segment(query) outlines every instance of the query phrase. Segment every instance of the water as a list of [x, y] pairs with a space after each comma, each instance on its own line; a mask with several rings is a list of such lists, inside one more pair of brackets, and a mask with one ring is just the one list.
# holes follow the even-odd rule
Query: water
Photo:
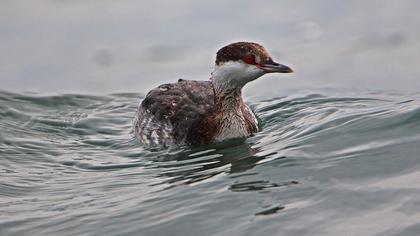
[[142, 147], [130, 132], [131, 121], [142, 95], [138, 94], [113, 94], [105, 96], [73, 95], [44, 96], [39, 94], [0, 92], [0, 105], [0, 235], [344, 235], [418, 235], [420, 231], [419, 197], [420, 185], [419, 143], [420, 139], [420, 94], [384, 91], [322, 91], [300, 91], [267, 98], [247, 98], [248, 103], [261, 119], [263, 130], [243, 143], [226, 143], [195, 147], [182, 147], [163, 150]]
[[[300, 235], [420, 235], [419, 165], [420, 67], [419, 1], [362, 1], [275, 1], [223, 1], [201, 2], [188, 0], [174, 1], [63, 1], [3, 1], [0, 10], [0, 114], [0, 235]], [[185, 147], [162, 150], [143, 147], [130, 135], [131, 121], [143, 93], [160, 84], [183, 79], [208, 79], [213, 66], [216, 52], [221, 47], [238, 40], [259, 42], [265, 46], [275, 60], [292, 67], [296, 72], [286, 76], [268, 75], [246, 87], [247, 101], [260, 117], [263, 130], [243, 143], [226, 143], [193, 148]], [[111, 94], [119, 91], [136, 93]]]
[[31, 91], [42, 93], [64, 93], [105, 94], [119, 92], [146, 92], [157, 85], [182, 78], [187, 79], [208, 79], [213, 66], [217, 49], [236, 41], [255, 41], [265, 46], [275, 61], [291, 66], [295, 72], [286, 76], [266, 75], [264, 79], [255, 82], [246, 89], [253, 94], [275, 92], [280, 88], [289, 89], [336, 87], [389, 90], [393, 89], [419, 91], [420, 85], [420, 26], [420, 0], [397, 1], [393, 0], [368, 1], [364, 0], [341, 1], [331, 0], [314, 1], [296, 0], [287, 1], [265, 0], [263, 4], [255, 0], [205, 1], [183, 0], [172, 1], [164, 0], [130, 0], [118, 1], [106, 0], [72, 1], [64, 0], [24, 1], [2, 0], [0, 10], [0, 75], [1, 89], [14, 92]]

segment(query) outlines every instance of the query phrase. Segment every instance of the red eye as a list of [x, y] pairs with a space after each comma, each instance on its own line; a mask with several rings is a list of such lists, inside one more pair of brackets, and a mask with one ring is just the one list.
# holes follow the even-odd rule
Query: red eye
[[254, 55], [246, 55], [248, 56], [244, 56], [242, 60], [246, 63], [249, 64], [255, 65], [256, 64], [255, 57]]

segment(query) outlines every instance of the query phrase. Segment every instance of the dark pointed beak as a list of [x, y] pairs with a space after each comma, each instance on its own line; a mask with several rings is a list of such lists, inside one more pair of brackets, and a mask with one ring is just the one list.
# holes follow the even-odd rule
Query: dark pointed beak
[[267, 73], [292, 73], [293, 71], [294, 70], [285, 65], [280, 64], [273, 61], [269, 62], [262, 64], [261, 63], [259, 67]]

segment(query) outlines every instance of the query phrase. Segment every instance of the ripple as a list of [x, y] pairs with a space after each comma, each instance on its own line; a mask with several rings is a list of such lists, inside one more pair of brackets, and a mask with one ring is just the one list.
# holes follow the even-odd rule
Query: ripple
[[271, 183], [268, 181], [263, 181], [259, 180], [261, 181], [254, 181], [242, 183], [238, 183], [234, 184], [229, 187], [230, 190], [238, 192], [249, 191], [258, 191], [266, 189], [282, 187], [298, 184], [300, 183], [297, 181], [292, 181], [280, 183]]
[[[230, 227], [245, 224], [255, 228], [278, 226], [277, 221], [287, 225], [296, 225], [295, 221], [312, 230], [330, 219], [350, 219], [356, 222], [357, 216], [376, 212], [375, 207], [395, 205], [392, 210], [412, 207], [418, 192], [412, 183], [419, 170], [417, 144], [420, 140], [420, 99], [417, 95], [380, 92], [341, 96], [318, 93], [301, 94], [251, 101], [251, 106], [258, 116], [262, 130], [251, 138], [195, 147], [152, 148], [143, 146], [131, 135], [131, 121], [139, 102], [140, 94], [114, 94], [106, 96], [64, 95], [45, 96], [34, 94], [20, 94], [0, 92], [1, 107], [0, 118], [0, 172], [3, 182], [0, 186], [0, 205], [7, 214], [7, 219], [3, 217], [0, 226], [21, 233], [37, 232], [82, 234], [94, 230], [102, 229], [106, 232], [146, 232], [152, 235], [155, 229], [194, 226], [207, 227], [219, 225], [223, 231]], [[407, 206], [397, 203], [401, 196], [405, 196]], [[81, 221], [85, 222], [82, 229], [76, 230]]]
[[269, 215], [274, 214], [281, 210], [283, 210], [287, 207], [283, 206], [277, 206], [270, 208], [259, 212], [254, 214], [257, 216], [262, 215]]

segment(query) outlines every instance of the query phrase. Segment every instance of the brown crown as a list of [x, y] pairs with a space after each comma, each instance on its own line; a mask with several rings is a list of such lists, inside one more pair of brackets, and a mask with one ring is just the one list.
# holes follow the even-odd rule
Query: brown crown
[[252, 42], [237, 42], [228, 45], [222, 48], [217, 52], [216, 61], [216, 65], [219, 65], [225, 62], [230, 61], [235, 61], [242, 60], [245, 56], [252, 55], [261, 60], [261, 62], [272, 61], [266, 49], [262, 46], [256, 43]]

